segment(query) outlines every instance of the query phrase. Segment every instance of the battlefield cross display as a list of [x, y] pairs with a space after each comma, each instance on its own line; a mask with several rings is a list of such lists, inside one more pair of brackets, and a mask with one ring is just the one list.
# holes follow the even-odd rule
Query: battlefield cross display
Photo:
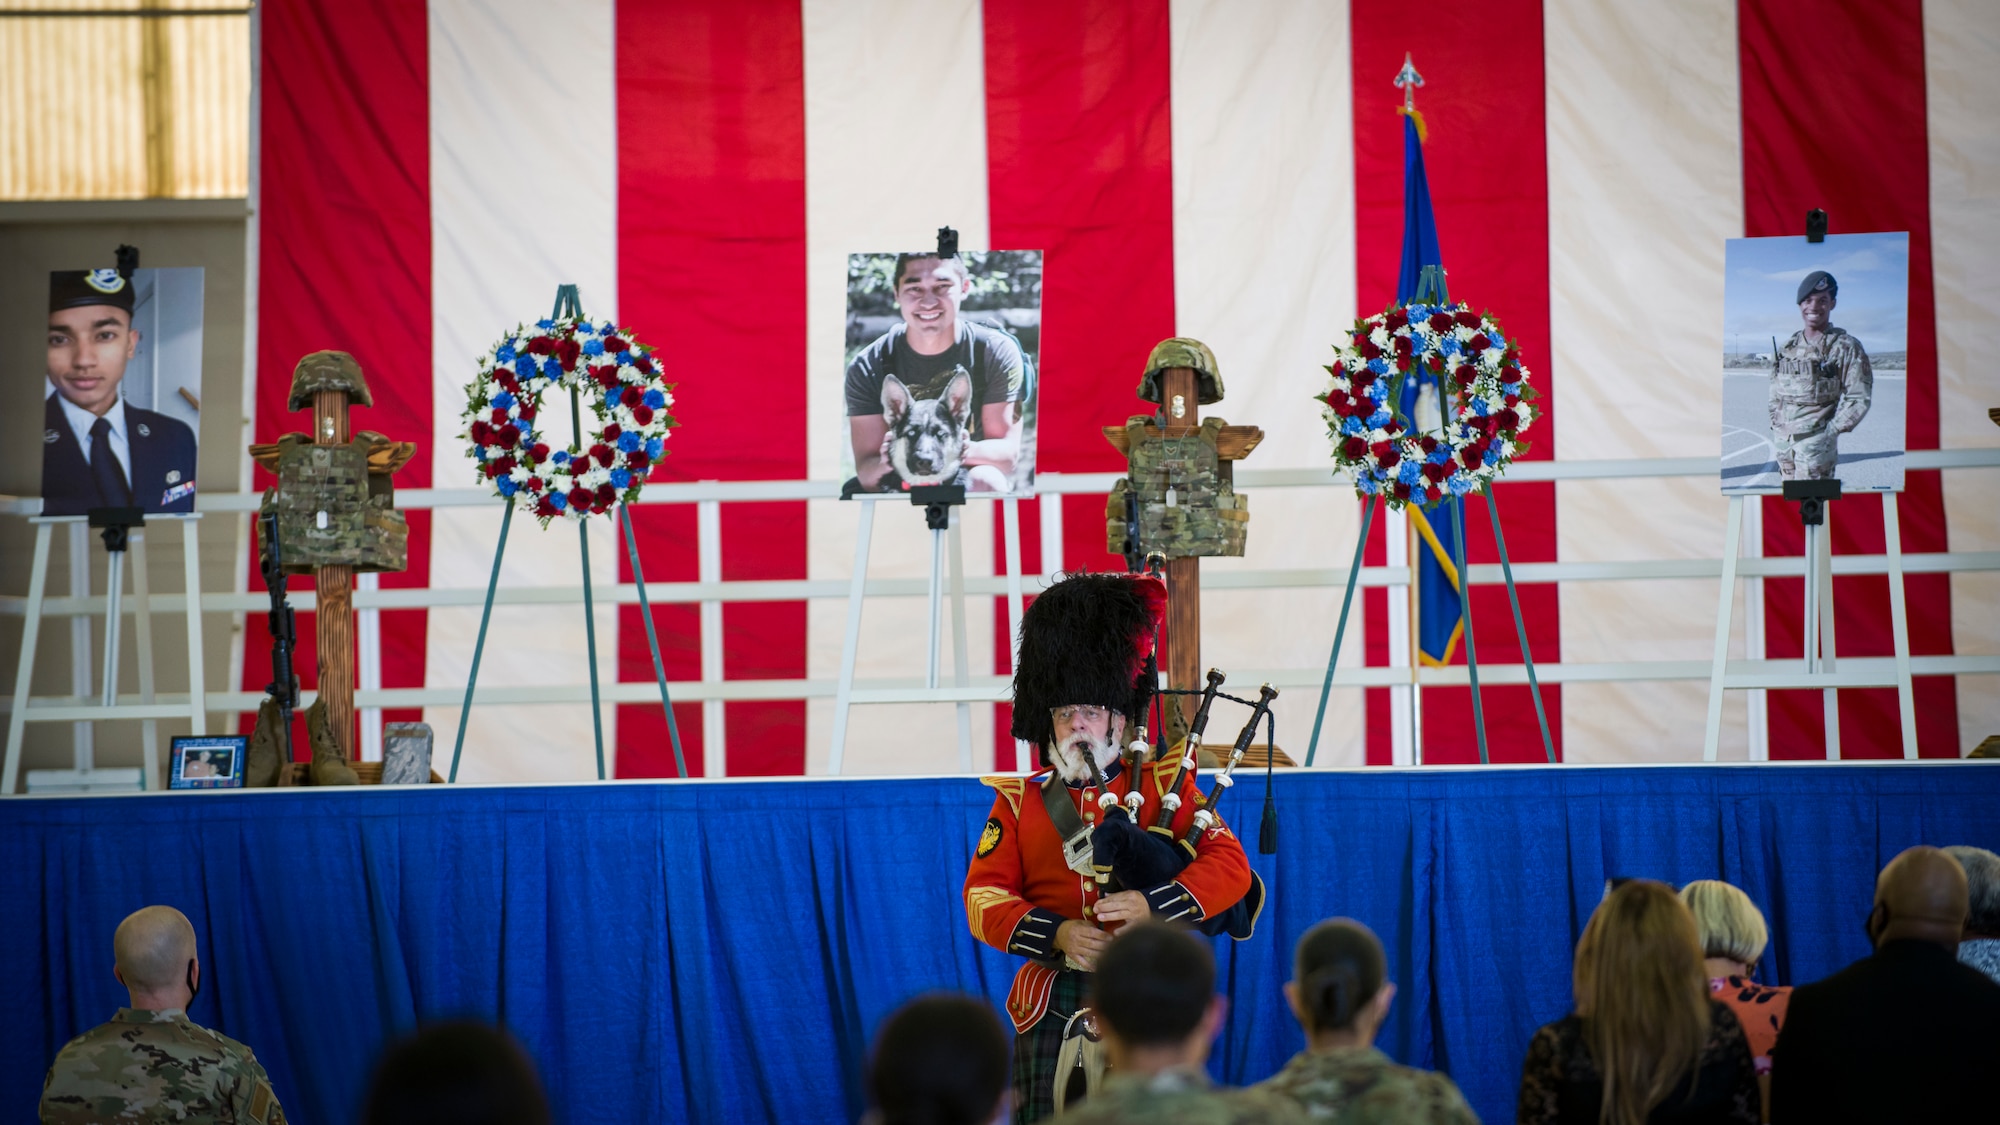
[[352, 767], [356, 643], [352, 602], [353, 575], [358, 572], [396, 572], [407, 566], [407, 526], [403, 514], [395, 510], [391, 476], [416, 453], [415, 442], [396, 442], [370, 430], [350, 435], [348, 409], [351, 404], [373, 405], [360, 364], [347, 352], [321, 351], [302, 357], [295, 370], [288, 407], [293, 410], [313, 409], [312, 434], [287, 434], [274, 443], [254, 444], [249, 451], [258, 463], [278, 476], [278, 484], [264, 493], [260, 526], [277, 531], [285, 572], [315, 574], [317, 596], [315, 619], [319, 666], [318, 697], [306, 715], [313, 754], [310, 776], [313, 784], [354, 784], [358, 780]]
[[[1170, 686], [1179, 690], [1201, 687], [1199, 558], [1243, 555], [1249, 516], [1246, 499], [1234, 491], [1233, 464], [1253, 451], [1265, 435], [1258, 426], [1231, 426], [1220, 418], [1200, 419], [1198, 407], [1218, 403], [1225, 393], [1213, 351], [1196, 339], [1175, 337], [1160, 342], [1150, 354], [1135, 394], [1161, 408], [1155, 415], [1131, 415], [1123, 426], [1104, 427], [1105, 438], [1128, 460], [1128, 476], [1115, 484], [1106, 506], [1107, 550], [1125, 555], [1129, 570], [1142, 570], [1151, 555], [1164, 558], [1169, 595], [1166, 647]], [[1189, 696], [1169, 713], [1183, 730]]]

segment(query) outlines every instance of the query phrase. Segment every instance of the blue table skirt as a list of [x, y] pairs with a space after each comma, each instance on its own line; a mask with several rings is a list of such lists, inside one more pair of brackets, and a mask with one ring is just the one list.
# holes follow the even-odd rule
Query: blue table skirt
[[[505, 1021], [536, 1056], [560, 1121], [842, 1121], [860, 1112], [859, 1071], [875, 1024], [912, 993], [952, 987], [1003, 999], [1016, 963], [968, 936], [959, 888], [993, 794], [969, 778], [625, 783], [559, 786], [221, 792], [0, 800], [0, 1119], [27, 1120], [55, 1050], [125, 1002], [111, 974], [111, 933], [124, 914], [152, 902], [180, 907], [197, 925], [205, 984], [191, 1014], [256, 1049], [295, 1122], [351, 1123], [379, 1046], [421, 1021], [461, 1015]], [[1772, 921], [1763, 977], [1781, 985], [1815, 980], [1867, 952], [1862, 925], [1879, 865], [1912, 843], [2000, 845], [2000, 762], [1696, 767], [1449, 769], [1278, 774], [1281, 851], [1254, 854], [1263, 784], [1247, 777], [1225, 804], [1272, 893], [1253, 938], [1217, 946], [1232, 1012], [1212, 1061], [1219, 1078], [1237, 1084], [1266, 1078], [1303, 1042], [1279, 995], [1293, 941], [1317, 919], [1359, 917], [1383, 936], [1400, 990], [1380, 1045], [1404, 1061], [1449, 1070], [1486, 1121], [1511, 1119], [1522, 1057], [1533, 1029], [1569, 1008], [1571, 946], [1610, 875], [1725, 879], [1746, 889]]]

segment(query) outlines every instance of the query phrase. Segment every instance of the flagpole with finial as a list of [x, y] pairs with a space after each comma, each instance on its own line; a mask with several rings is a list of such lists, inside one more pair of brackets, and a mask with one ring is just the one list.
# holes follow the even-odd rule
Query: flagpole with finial
[[[1413, 764], [1423, 765], [1422, 685], [1420, 671], [1421, 635], [1420, 631], [1421, 601], [1419, 595], [1419, 538], [1415, 520], [1405, 519], [1404, 524], [1409, 583], [1406, 589], [1409, 665], [1409, 717], [1411, 760]], [[1398, 112], [1410, 118], [1417, 129], [1420, 144], [1428, 140], [1424, 120], [1414, 104], [1414, 90], [1424, 84], [1424, 79], [1415, 67], [1411, 53], [1407, 53], [1393, 84], [1403, 92], [1403, 103]], [[1426, 274], [1436, 267], [1426, 267]], [[1426, 276], [1425, 282], [1435, 280]]]
[[1403, 91], [1404, 100], [1399, 112], [1411, 118], [1416, 125], [1420, 142], [1427, 142], [1427, 130], [1423, 117], [1414, 104], [1414, 90], [1424, 85], [1424, 79], [1414, 66], [1411, 54], [1406, 52], [1405, 60], [1394, 80], [1394, 85]]

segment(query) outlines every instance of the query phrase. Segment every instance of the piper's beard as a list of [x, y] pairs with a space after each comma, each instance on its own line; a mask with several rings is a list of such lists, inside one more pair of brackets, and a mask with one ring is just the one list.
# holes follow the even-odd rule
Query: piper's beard
[[1100, 738], [1087, 731], [1073, 732], [1068, 738], [1054, 747], [1051, 757], [1058, 773], [1068, 782], [1088, 785], [1092, 780], [1088, 762], [1093, 756], [1101, 773], [1106, 771], [1121, 757], [1118, 742], [1118, 730], [1114, 731]]

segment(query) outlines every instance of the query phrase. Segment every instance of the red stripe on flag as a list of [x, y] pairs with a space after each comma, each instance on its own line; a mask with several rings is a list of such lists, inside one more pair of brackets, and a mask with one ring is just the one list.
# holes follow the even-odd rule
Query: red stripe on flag
[[[1555, 450], [1549, 339], [1548, 232], [1542, 12], [1539, 0], [1445, 0], [1422, 9], [1420, 36], [1413, 36], [1410, 10], [1387, 0], [1355, 0], [1351, 10], [1359, 302], [1363, 313], [1379, 312], [1393, 299], [1399, 266], [1403, 212], [1401, 92], [1391, 84], [1409, 50], [1427, 83], [1416, 96], [1429, 129], [1425, 156], [1441, 251], [1452, 297], [1494, 312], [1520, 345], [1545, 413], [1527, 434], [1533, 446], [1523, 459], [1549, 459]], [[1498, 489], [1510, 558], [1514, 562], [1555, 561], [1557, 511], [1553, 483], [1521, 483]], [[1531, 695], [1525, 686], [1485, 686], [1482, 697], [1492, 760], [1507, 763], [1545, 760]], [[1436, 764], [1478, 761], [1469, 688], [1430, 688], [1423, 691], [1425, 760]], [[1471, 597], [1479, 660], [1494, 664], [1519, 663], [1520, 649], [1504, 587], [1482, 586]], [[1518, 587], [1534, 658], [1551, 664], [1561, 659], [1557, 592], [1554, 584]], [[1389, 689], [1367, 689], [1367, 762], [1386, 765], [1391, 759]], [[1365, 590], [1367, 663], [1388, 663], [1387, 597], [1405, 597], [1401, 590]], [[1465, 505], [1468, 560], [1474, 564], [1499, 561], [1483, 500]], [[1559, 759], [1562, 752], [1560, 687], [1544, 684], [1544, 699]], [[1385, 533], [1375, 531], [1365, 561], [1386, 564]]]
[[[803, 35], [798, 3], [695, 0], [669, 5], [620, 3], [617, 11], [620, 319], [642, 339], [662, 347], [677, 384], [674, 412], [681, 425], [654, 480], [799, 479], [807, 475], [804, 379], [806, 302]], [[804, 579], [808, 519], [804, 502], [729, 504], [722, 508], [722, 576], [725, 580]], [[724, 671], [728, 679], [802, 678], [806, 669], [806, 615], [804, 602], [763, 602], [724, 606]], [[725, 719], [729, 774], [802, 774], [805, 760], [803, 701], [727, 704]], [[686, 581], [698, 576], [693, 507], [640, 504], [632, 513], [647, 579]], [[672, 776], [674, 766], [663, 713], [657, 704], [620, 706], [618, 776]], [[670, 679], [698, 675], [698, 612], [690, 605], [654, 610]], [[619, 678], [652, 680], [650, 653], [636, 606], [620, 610]], [[701, 708], [687, 704], [675, 711], [691, 773], [702, 770]], [[621, 541], [620, 576], [631, 579]]]
[[[287, 407], [292, 370], [301, 356], [317, 350], [347, 350], [363, 367], [375, 406], [352, 410], [352, 429], [377, 429], [393, 439], [419, 441], [421, 451], [394, 479], [400, 488], [430, 488], [432, 419], [427, 14], [423, 0], [358, 0], [338, 5], [274, 4], [263, 8], [259, 202], [259, 291], [255, 441], [270, 441], [289, 431], [311, 431], [310, 411], [294, 413]], [[419, 688], [425, 681], [426, 620], [423, 610], [393, 610], [381, 612], [382, 685]], [[409, 512], [408, 570], [380, 576], [384, 589], [429, 585], [430, 512]], [[260, 691], [271, 676], [266, 617], [254, 612], [246, 619], [243, 687]], [[307, 689], [318, 684], [312, 615], [300, 614], [296, 670]], [[420, 710], [386, 710], [386, 720], [421, 719]], [[311, 591], [310, 576], [293, 578], [293, 589]], [[257, 485], [268, 486], [273, 478], [257, 469]]]
[[[988, 0], [983, 6], [991, 242], [994, 248], [1045, 250], [1037, 468], [1057, 472], [1122, 471], [1124, 463], [1099, 430], [1150, 408], [1133, 393], [1152, 346], [1174, 334], [1172, 163], [1170, 141], [1170, 32], [1167, 5], [1134, 0], [1079, 4], [1047, 0]], [[1066, 570], [1124, 570], [1122, 558], [1105, 550], [1103, 499], [1078, 495], [1064, 500], [1063, 562]], [[1033, 568], [1040, 552], [1035, 505], [1023, 507], [1024, 538], [1037, 549], [1023, 552], [1023, 567]], [[998, 667], [1006, 668], [1008, 644], [1004, 604], [996, 611]], [[1002, 707], [997, 734], [1001, 768], [1010, 761], [1007, 708]]]
[[[1936, 336], [1928, 204], [1928, 143], [1922, 6], [1919, 0], [1888, 0], [1866, 5], [1827, 5], [1806, 0], [1740, 0], [1739, 20], [1746, 235], [1754, 237], [1802, 234], [1807, 210], [1827, 209], [1833, 233], [1908, 230], [1910, 243], [1907, 403], [1908, 448], [1937, 448], [1939, 436]], [[1838, 656], [1893, 656], [1886, 575], [1835, 578]], [[1899, 706], [1894, 689], [1841, 690], [1841, 753], [1846, 757], [1901, 756]], [[1823, 704], [1817, 690], [1771, 693], [1770, 738], [1772, 758], [1818, 758], [1824, 754]], [[1911, 651], [1917, 655], [1952, 653], [1950, 576], [1924, 573], [1906, 577]], [[1947, 550], [1940, 473], [1910, 471], [1899, 511], [1905, 552]], [[1918, 737], [1923, 756], [1957, 757], [1959, 737], [1953, 677], [1919, 677], [1914, 681]], [[1802, 579], [1766, 579], [1767, 654], [1774, 659], [1801, 656]], [[1833, 545], [1836, 554], [1880, 554], [1884, 549], [1880, 496], [1857, 495], [1834, 504]], [[1804, 547], [1797, 507], [1773, 498], [1764, 507], [1764, 550], [1769, 555], [1799, 555]]]

